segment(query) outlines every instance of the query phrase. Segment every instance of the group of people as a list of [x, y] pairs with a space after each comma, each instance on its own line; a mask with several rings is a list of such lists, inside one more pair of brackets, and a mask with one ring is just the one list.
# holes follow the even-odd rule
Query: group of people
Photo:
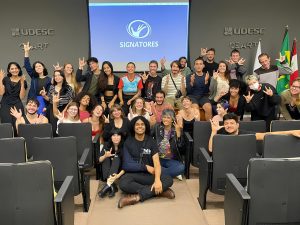
[[[58, 133], [57, 127], [58, 123], [91, 123], [92, 127], [91, 136], [101, 135], [100, 142], [105, 145], [99, 156], [99, 161], [102, 165], [103, 178], [106, 182], [99, 192], [101, 199], [107, 195], [113, 197], [118, 189], [115, 183], [119, 179], [119, 188], [128, 194], [119, 199], [119, 208], [139, 202], [157, 196], [173, 199], [175, 195], [171, 188], [174, 176], [180, 178], [184, 171], [183, 156], [184, 142], [183, 133], [188, 132], [193, 136], [193, 123], [200, 120], [200, 108], [205, 112], [203, 120], [213, 120], [213, 124], [222, 122], [228, 113], [235, 113], [238, 119], [243, 119], [244, 110], [251, 112], [251, 120], [266, 120], [268, 129], [271, 121], [276, 118], [277, 106], [280, 106], [283, 116], [288, 119], [300, 119], [300, 79], [296, 79], [289, 90], [283, 92], [280, 97], [271, 83], [260, 83], [260, 76], [265, 73], [278, 73], [279, 69], [289, 70], [284, 63], [285, 58], [281, 56], [282, 68], [270, 66], [270, 57], [264, 53], [258, 57], [262, 66], [255, 74], [246, 75], [245, 61], [238, 50], [231, 51], [230, 59], [215, 63], [215, 49], [201, 49], [201, 56], [194, 60], [193, 72], [187, 65], [187, 59], [183, 57], [172, 62], [168, 70], [165, 65], [166, 59], [160, 59], [161, 73], [158, 73], [159, 63], [155, 60], [149, 61], [149, 73], [137, 74], [135, 64], [130, 61], [126, 67], [127, 74], [119, 77], [114, 73], [113, 66], [109, 61], [104, 61], [100, 68], [98, 58], [80, 59], [76, 73], [72, 64], [66, 63], [62, 66], [55, 64], [52, 79], [43, 62], [37, 61], [31, 65], [29, 55], [31, 48], [30, 43], [24, 43], [24, 66], [31, 79], [25, 109], [21, 101], [26, 97], [27, 82], [19, 64], [15, 62], [10, 62], [7, 67], [7, 76], [4, 71], [0, 69], [0, 95], [2, 95], [0, 115], [2, 123], [11, 123], [14, 127], [16, 136], [19, 124], [29, 124], [52, 123], [54, 135]], [[86, 64], [89, 68], [84, 71]]]

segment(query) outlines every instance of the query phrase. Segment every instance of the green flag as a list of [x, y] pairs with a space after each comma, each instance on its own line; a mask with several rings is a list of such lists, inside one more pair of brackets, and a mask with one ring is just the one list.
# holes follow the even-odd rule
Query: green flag
[[[290, 50], [289, 37], [288, 28], [286, 28], [282, 44], [281, 48], [280, 53], [285, 56], [285, 62], [289, 64], [290, 64]], [[279, 95], [282, 91], [283, 91], [289, 88], [289, 78], [290, 78], [288, 74], [280, 74], [278, 79], [276, 89]], [[280, 67], [282, 67], [281, 66], [280, 62], [277, 62], [277, 66]]]

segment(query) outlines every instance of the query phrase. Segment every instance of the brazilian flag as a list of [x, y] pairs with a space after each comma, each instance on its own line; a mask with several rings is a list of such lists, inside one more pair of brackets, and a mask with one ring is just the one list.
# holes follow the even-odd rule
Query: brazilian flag
[[[285, 56], [285, 63], [288, 63], [290, 66], [290, 48], [289, 37], [288, 28], [286, 28], [281, 48], [280, 53]], [[280, 74], [278, 79], [276, 89], [279, 95], [282, 91], [283, 91], [289, 88], [289, 83], [290, 75], [288, 74]], [[280, 62], [278, 60], [277, 64], [278, 68], [282, 66]]]

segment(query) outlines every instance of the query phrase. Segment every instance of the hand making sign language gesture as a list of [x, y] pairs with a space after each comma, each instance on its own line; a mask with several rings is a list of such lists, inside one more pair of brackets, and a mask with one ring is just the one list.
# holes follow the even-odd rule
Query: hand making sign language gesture
[[208, 72], [206, 72], [205, 77], [205, 84], [209, 84], [208, 83], [210, 79], [210, 76]]
[[141, 79], [142, 77], [143, 83], [145, 83], [149, 76], [149, 74], [146, 74], [145, 70], [144, 73], [140, 75]]
[[53, 65], [55, 71], [56, 70], [63, 70], [63, 69], [62, 65], [61, 67], [58, 61], [56, 65]]
[[82, 70], [83, 70], [83, 68], [87, 63], [85, 59], [84, 60], [84, 56], [81, 60], [79, 57], [79, 69]]
[[34, 47], [30, 46], [29, 41], [27, 43], [23, 43], [23, 47], [25, 55], [25, 57], [29, 57], [29, 51]]
[[271, 97], [272, 95], [273, 97], [273, 92], [271, 88], [269, 86], [269, 88], [265, 86], [265, 90], [262, 91], [267, 95]]
[[284, 54], [283, 56], [280, 51], [279, 54], [279, 59], [275, 59], [281, 63], [283, 63], [284, 62], [286, 58]]
[[248, 91], [248, 95], [243, 95], [246, 100], [247, 104], [248, 102], [249, 104], [252, 99], [254, 95], [254, 94], [251, 95], [250, 91]]
[[214, 71], [213, 74], [213, 78], [216, 80], [219, 76], [219, 71], [217, 70], [218, 71]]
[[201, 48], [200, 50], [200, 54], [202, 57], [207, 55], [207, 50], [209, 49], [205, 48]]

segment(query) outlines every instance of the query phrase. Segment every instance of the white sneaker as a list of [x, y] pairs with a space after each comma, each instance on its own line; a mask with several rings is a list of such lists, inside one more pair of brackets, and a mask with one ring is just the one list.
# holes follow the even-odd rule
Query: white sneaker
[[182, 175], [179, 175], [175, 177], [177, 178], [177, 179], [181, 181], [183, 180], [183, 179]]

